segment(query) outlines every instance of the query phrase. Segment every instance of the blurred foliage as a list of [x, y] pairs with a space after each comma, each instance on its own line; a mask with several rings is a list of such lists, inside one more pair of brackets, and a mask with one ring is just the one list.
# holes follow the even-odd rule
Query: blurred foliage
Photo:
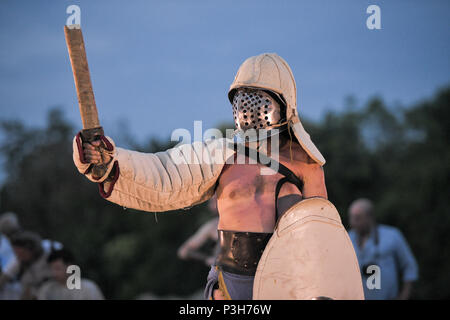
[[[72, 163], [72, 140], [75, 130], [58, 109], [49, 111], [47, 128], [30, 128], [17, 121], [5, 121], [1, 125], [5, 139], [0, 147], [4, 159], [6, 178], [1, 190], [0, 212], [13, 211], [18, 214], [24, 227], [39, 232], [43, 237], [61, 241], [74, 252], [82, 269], [82, 275], [99, 283], [107, 298], [133, 298], [145, 292], [161, 295], [188, 295], [204, 287], [208, 269], [197, 262], [180, 261], [176, 255], [177, 247], [211, 217], [204, 204], [190, 209], [156, 215], [122, 208], [103, 199], [98, 195], [97, 186], [80, 175]], [[420, 266], [420, 279], [415, 288], [414, 298], [450, 298], [450, 253], [446, 248], [450, 247], [450, 238], [447, 234], [450, 226], [449, 202], [450, 188], [450, 87], [439, 91], [432, 99], [407, 108], [388, 108], [380, 98], [371, 99], [365, 106], [356, 107], [354, 99], [348, 98], [350, 107], [339, 113], [329, 111], [320, 122], [304, 121], [307, 129], [327, 160], [325, 170], [329, 199], [337, 206], [346, 224], [348, 204], [357, 197], [368, 197], [376, 201], [377, 221], [399, 227], [408, 240]], [[153, 152], [168, 148], [171, 144], [153, 140], [141, 146], [128, 135], [124, 138], [134, 150]]]

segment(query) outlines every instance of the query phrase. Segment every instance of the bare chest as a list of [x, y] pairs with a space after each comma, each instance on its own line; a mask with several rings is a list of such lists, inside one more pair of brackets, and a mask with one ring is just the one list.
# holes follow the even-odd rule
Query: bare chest
[[[261, 169], [267, 169], [263, 166], [258, 164], [232, 164], [225, 167], [219, 180], [219, 184], [217, 190], [218, 199], [237, 200], [243, 198], [247, 200], [259, 200], [265, 197], [273, 197], [275, 193], [275, 189], [278, 182], [283, 176], [276, 172], [271, 172], [274, 174], [261, 174]], [[284, 193], [288, 192], [295, 193], [301, 193], [294, 185], [287, 186], [283, 188]]]

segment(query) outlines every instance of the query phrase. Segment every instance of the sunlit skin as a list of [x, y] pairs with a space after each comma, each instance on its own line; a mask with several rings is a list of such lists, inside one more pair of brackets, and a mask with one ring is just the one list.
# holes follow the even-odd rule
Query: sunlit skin
[[[278, 173], [271, 175], [261, 175], [261, 168], [267, 168], [259, 164], [227, 164], [222, 171], [217, 189], [218, 209], [220, 217], [218, 229], [226, 230], [259, 232], [272, 233], [275, 225], [275, 188], [277, 183], [283, 176]], [[283, 185], [280, 192], [278, 209], [281, 214], [303, 198], [318, 197], [327, 198], [327, 194], [322, 167], [312, 161], [298, 143], [292, 143], [293, 160], [290, 159], [289, 142], [280, 149], [278, 161], [287, 167], [304, 181], [303, 195], [294, 184], [287, 183]]]

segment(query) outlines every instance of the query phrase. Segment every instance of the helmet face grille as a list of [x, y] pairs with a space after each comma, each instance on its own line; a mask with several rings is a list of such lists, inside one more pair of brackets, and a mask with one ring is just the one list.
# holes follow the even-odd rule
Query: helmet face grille
[[281, 121], [281, 111], [280, 104], [266, 92], [256, 89], [243, 88], [238, 89], [233, 99], [233, 115], [236, 129], [244, 131], [251, 129], [271, 129], [274, 125], [278, 125]]

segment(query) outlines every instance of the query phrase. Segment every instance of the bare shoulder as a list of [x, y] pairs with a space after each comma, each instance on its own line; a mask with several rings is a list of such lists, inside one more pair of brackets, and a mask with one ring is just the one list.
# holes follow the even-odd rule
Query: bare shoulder
[[[284, 164], [303, 180], [304, 184], [304, 190], [303, 188], [304, 197], [313, 197], [317, 196], [327, 198], [327, 194], [323, 167], [310, 158], [309, 156], [299, 144], [293, 142], [291, 147], [287, 143], [280, 151], [280, 161]], [[289, 147], [292, 151], [292, 161], [291, 159]]]
[[292, 143], [288, 142], [280, 149], [280, 160], [289, 164], [289, 163], [296, 169], [292, 171], [301, 170], [322, 170], [322, 167], [313, 160], [306, 152], [298, 142], [292, 141]]

